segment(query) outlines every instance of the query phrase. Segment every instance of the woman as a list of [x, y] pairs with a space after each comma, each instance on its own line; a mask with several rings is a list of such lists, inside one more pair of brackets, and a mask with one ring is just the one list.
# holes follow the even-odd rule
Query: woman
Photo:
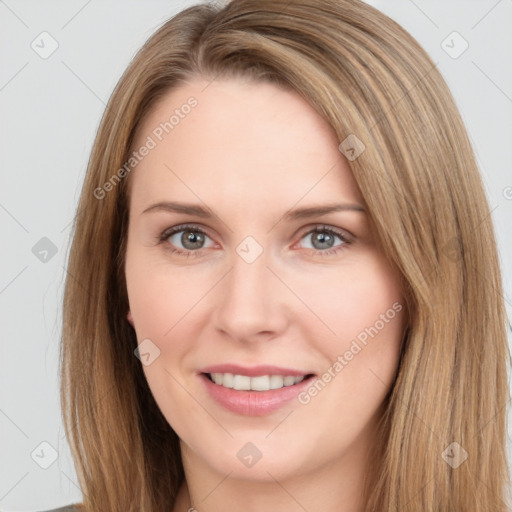
[[163, 25], [139, 51], [113, 92], [97, 135], [76, 216], [65, 291], [62, 362], [62, 401], [65, 424], [84, 498], [80, 511], [293, 510], [363, 511], [504, 511], [508, 473], [505, 448], [505, 405], [508, 401], [506, 319], [496, 247], [488, 206], [470, 143], [448, 88], [431, 60], [408, 33], [373, 7], [354, 0], [289, 2], [241, 0], [220, 8], [208, 4], [188, 8]]

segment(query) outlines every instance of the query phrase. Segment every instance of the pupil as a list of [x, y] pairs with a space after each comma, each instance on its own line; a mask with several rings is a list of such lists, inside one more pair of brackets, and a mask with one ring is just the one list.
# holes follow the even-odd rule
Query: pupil
[[[321, 245], [323, 243], [327, 243], [327, 247], [331, 247], [332, 245], [332, 238], [333, 238], [330, 234], [320, 233], [315, 233], [314, 236], [314, 240], [319, 241]], [[326, 246], [322, 247], [320, 248], [326, 248], [324, 247]], [[331, 244], [328, 243], [331, 242]]]
[[202, 234], [192, 231], [184, 231], [182, 238], [182, 245], [188, 249], [193, 249], [200, 248], [202, 241], [203, 243], [203, 238]]

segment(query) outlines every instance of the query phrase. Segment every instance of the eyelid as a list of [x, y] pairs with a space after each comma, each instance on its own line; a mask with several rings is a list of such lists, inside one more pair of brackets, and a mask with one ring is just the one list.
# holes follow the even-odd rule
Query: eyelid
[[323, 223], [313, 223], [299, 229], [294, 236], [294, 237], [301, 233], [301, 238], [305, 235], [309, 234], [316, 231], [331, 231], [335, 233], [343, 239], [347, 240], [349, 242], [353, 241], [356, 237], [348, 230], [327, 224]]
[[211, 239], [214, 239], [209, 233], [208, 229], [200, 224], [194, 223], [184, 223], [167, 228], [157, 237], [160, 241], [164, 241], [172, 235], [187, 229], [204, 233], [206, 235]]

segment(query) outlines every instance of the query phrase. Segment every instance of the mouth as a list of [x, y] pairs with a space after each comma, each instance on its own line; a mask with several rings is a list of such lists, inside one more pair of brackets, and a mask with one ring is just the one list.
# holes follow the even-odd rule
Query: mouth
[[291, 375], [278, 375], [274, 374], [247, 376], [249, 375], [214, 372], [202, 372], [197, 374], [205, 386], [205, 390], [212, 400], [226, 410], [239, 415], [250, 416], [265, 416], [277, 411], [286, 404], [295, 404], [294, 407], [302, 406], [300, 402], [294, 399], [310, 385], [311, 381], [315, 378], [315, 374]]
[[251, 376], [240, 374], [212, 372], [213, 373], [202, 373], [208, 380], [218, 386], [237, 391], [250, 391], [265, 392], [282, 389], [282, 388], [295, 386], [314, 377], [314, 374], [298, 375], [265, 375]]

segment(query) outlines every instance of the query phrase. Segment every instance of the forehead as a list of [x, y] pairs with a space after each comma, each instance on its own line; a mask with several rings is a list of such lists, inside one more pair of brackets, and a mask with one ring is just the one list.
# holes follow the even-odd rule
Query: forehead
[[269, 83], [250, 83], [232, 80], [215, 80], [211, 83], [197, 79], [170, 91], [154, 106], [138, 130], [133, 149], [137, 150], [145, 145], [152, 147], [130, 173], [132, 201], [139, 204], [156, 199], [166, 199], [168, 195], [193, 200], [199, 197], [207, 203], [210, 198], [216, 201], [228, 200], [240, 204], [271, 204], [278, 202], [291, 207], [306, 194], [313, 202], [344, 199], [361, 202], [361, 197], [346, 161], [338, 149], [339, 142], [332, 129], [304, 99], [294, 92]]

